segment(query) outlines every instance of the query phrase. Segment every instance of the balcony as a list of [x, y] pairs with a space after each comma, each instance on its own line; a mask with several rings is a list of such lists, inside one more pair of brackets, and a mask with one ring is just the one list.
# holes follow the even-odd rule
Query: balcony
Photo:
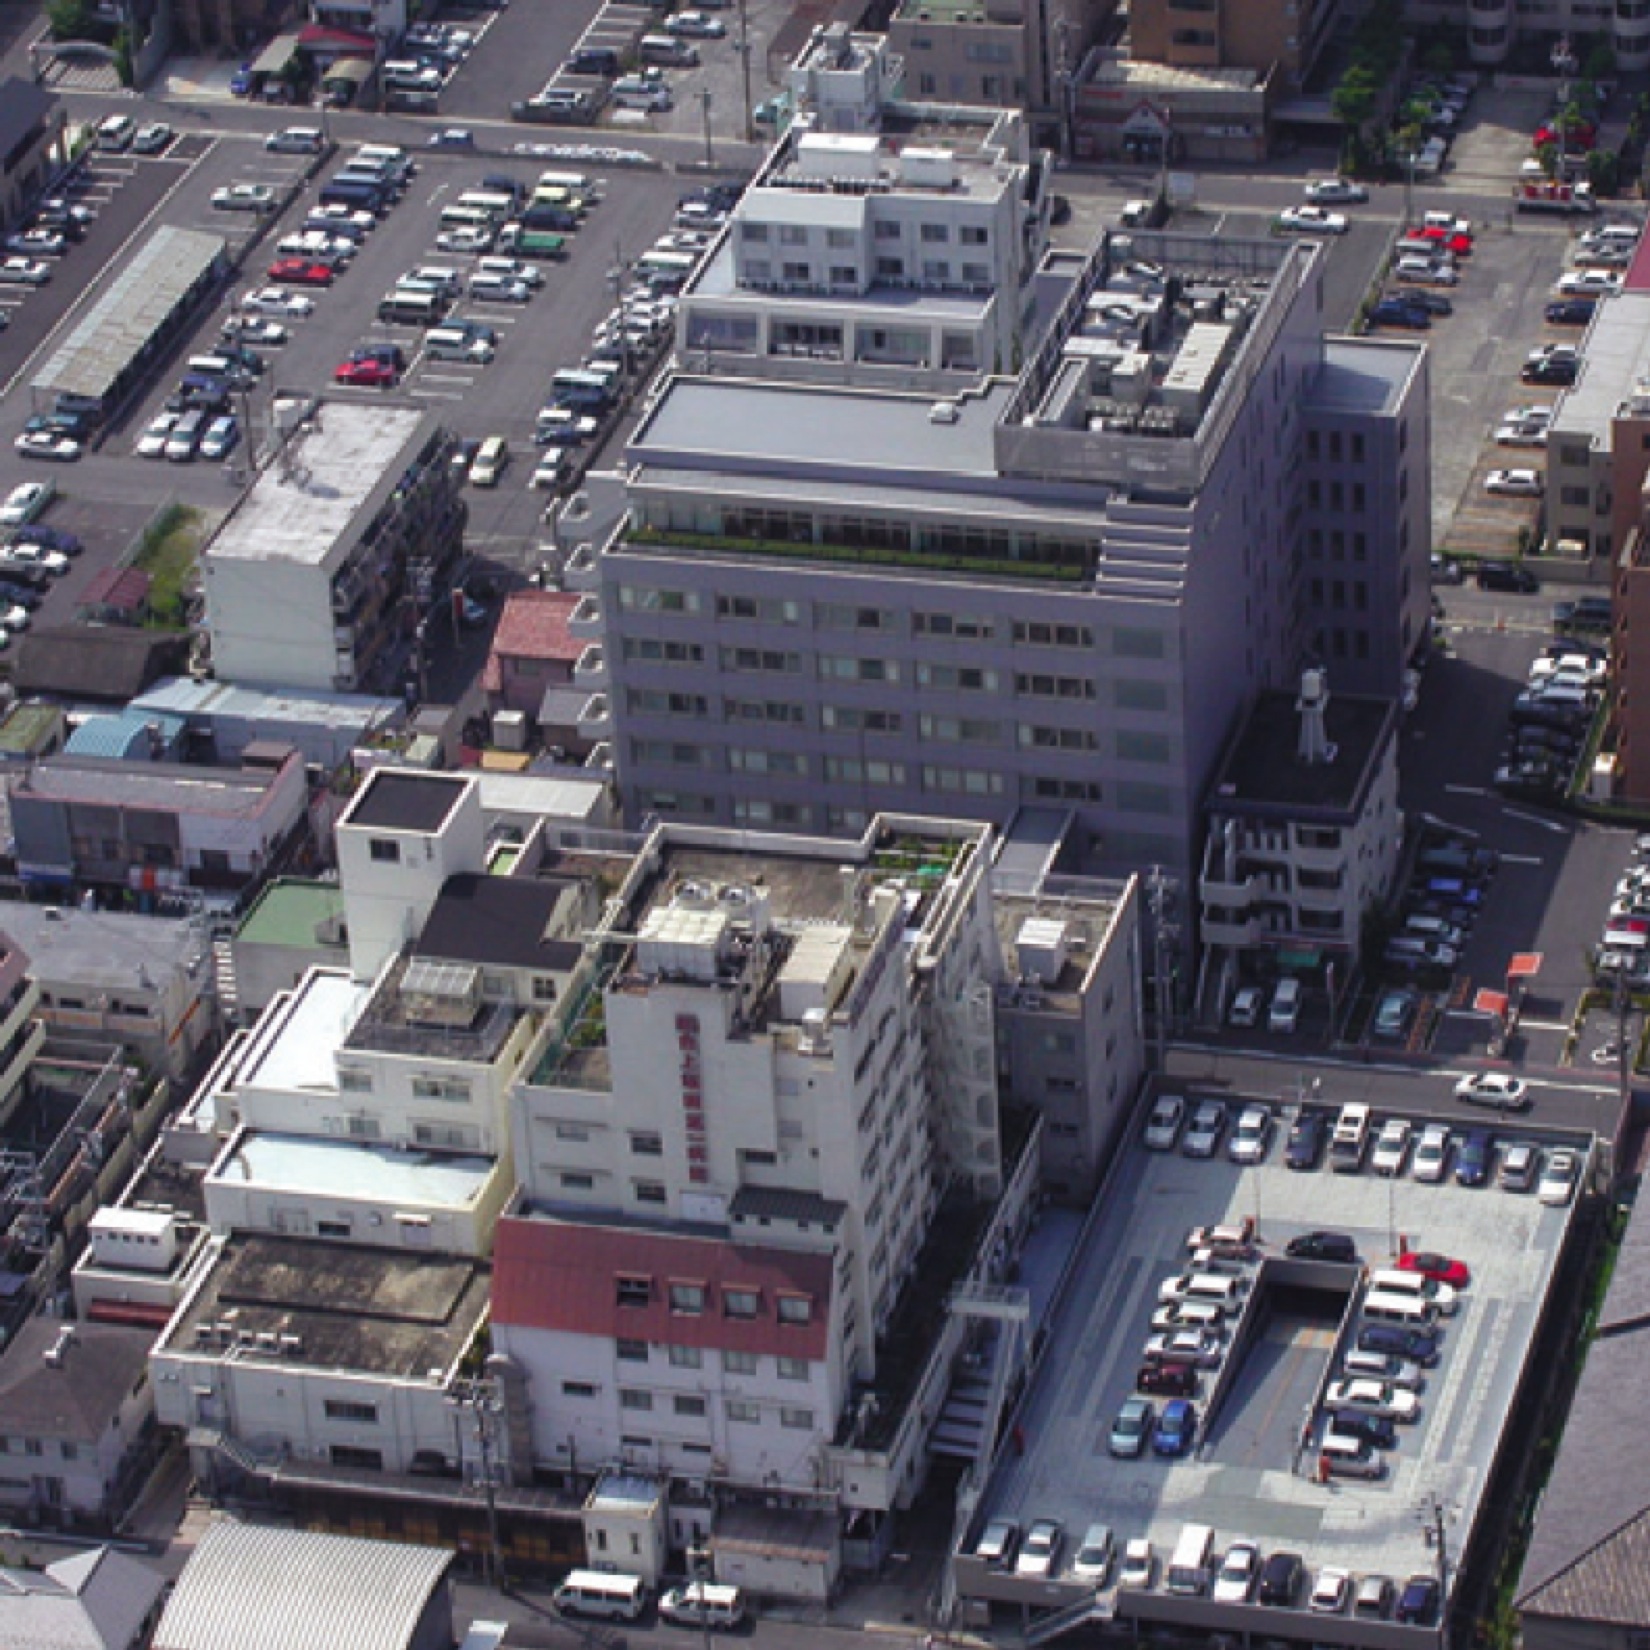
[[591, 696], [578, 713], [577, 726], [581, 738], [595, 740], [604, 738], [612, 733], [612, 724], [610, 700], [605, 693], [599, 693]]
[[1296, 840], [1288, 857], [1297, 871], [1339, 872], [1344, 870], [1347, 860], [1347, 849], [1344, 844], [1328, 847], [1311, 846]]
[[1200, 898], [1206, 906], [1218, 907], [1236, 914], [1247, 912], [1253, 904], [1256, 894], [1255, 880], [1250, 876], [1236, 881], [1227, 881], [1206, 875], [1199, 883]]
[[574, 666], [573, 675], [573, 685], [591, 692], [605, 689], [609, 682], [609, 671], [604, 647], [594, 643], [584, 649]]
[[1252, 947], [1260, 943], [1262, 928], [1257, 914], [1247, 915], [1204, 909], [1201, 924], [1202, 938], [1206, 944], [1226, 946], [1241, 949]]
[[589, 640], [600, 640], [603, 632], [602, 604], [594, 594], [585, 594], [568, 618], [568, 627], [570, 635]]

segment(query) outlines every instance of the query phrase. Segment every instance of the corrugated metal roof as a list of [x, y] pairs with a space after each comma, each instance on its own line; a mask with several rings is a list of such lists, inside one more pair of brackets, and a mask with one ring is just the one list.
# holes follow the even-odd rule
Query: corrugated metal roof
[[454, 1555], [439, 1549], [238, 1523], [227, 1518], [211, 1526], [180, 1576], [153, 1642], [153, 1650], [368, 1650], [405, 1650], [433, 1593], [441, 1584]]
[[224, 253], [227, 244], [222, 236], [164, 225], [128, 260], [105, 291], [34, 380], [33, 387], [46, 392], [69, 393], [101, 400], [199, 279]]

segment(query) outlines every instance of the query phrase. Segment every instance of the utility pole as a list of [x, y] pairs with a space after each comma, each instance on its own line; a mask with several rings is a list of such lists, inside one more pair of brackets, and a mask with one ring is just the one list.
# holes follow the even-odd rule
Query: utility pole
[[491, 1381], [485, 1378], [457, 1382], [447, 1401], [458, 1409], [468, 1410], [474, 1418], [478, 1447], [481, 1483], [484, 1495], [488, 1529], [486, 1576], [489, 1585], [502, 1588], [506, 1580], [497, 1513], [497, 1489], [493, 1457], [495, 1439], [494, 1430], [502, 1405]]
[[743, 112], [741, 125], [745, 141], [751, 142], [755, 141], [752, 100], [751, 63], [751, 48], [748, 15], [748, 0], [740, 0], [739, 10], [737, 50], [740, 56], [742, 69]]
[[711, 113], [713, 98], [711, 91], [707, 88], [700, 90], [703, 114], [703, 131], [705, 150], [705, 165], [708, 170], [714, 166]]
[[1427, 1544], [1432, 1547], [1435, 1557], [1439, 1615], [1437, 1627], [1439, 1650], [1448, 1650], [1448, 1619], [1447, 1596], [1449, 1580], [1449, 1561], [1447, 1547], [1446, 1508], [1437, 1493], [1428, 1493], [1421, 1510]]
[[696, 1542], [688, 1551], [690, 1575], [698, 1589], [696, 1609], [701, 1632], [702, 1650], [711, 1650], [710, 1624], [706, 1589], [710, 1582], [712, 1568], [710, 1551], [704, 1546]]

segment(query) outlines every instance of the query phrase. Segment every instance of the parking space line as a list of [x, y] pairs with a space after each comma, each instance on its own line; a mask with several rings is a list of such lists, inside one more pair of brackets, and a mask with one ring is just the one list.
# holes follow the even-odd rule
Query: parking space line
[[428, 389], [421, 385], [413, 386], [409, 393], [425, 398], [458, 401], [464, 400], [465, 396], [462, 392]]

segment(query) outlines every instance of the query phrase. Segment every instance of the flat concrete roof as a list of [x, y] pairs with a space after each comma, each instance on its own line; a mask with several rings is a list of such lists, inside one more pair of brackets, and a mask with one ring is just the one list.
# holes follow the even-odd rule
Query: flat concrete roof
[[[1415, 1182], [1407, 1172], [1392, 1180], [1362, 1173], [1291, 1172], [1282, 1165], [1282, 1146], [1293, 1105], [1278, 1117], [1268, 1161], [1253, 1168], [1130, 1146], [1109, 1177], [1102, 1210], [1079, 1253], [1016, 1430], [1025, 1448], [1003, 1450], [981, 1504], [980, 1518], [1060, 1519], [1068, 1535], [1057, 1581], [1088, 1524], [1105, 1521], [1118, 1542], [1149, 1537], [1161, 1566], [1150, 1612], [1175, 1606], [1161, 1591], [1161, 1572], [1185, 1523], [1212, 1524], [1219, 1554], [1239, 1539], [1302, 1554], [1309, 1573], [1330, 1566], [1403, 1578], [1436, 1569], [1417, 1511], [1434, 1495], [1452, 1516], [1452, 1549], [1464, 1550], [1498, 1453], [1574, 1205], [1546, 1208], [1528, 1193]], [[1315, 1450], [1302, 1445], [1309, 1416], [1315, 1443], [1322, 1425], [1312, 1406], [1342, 1344], [1341, 1310], [1330, 1293], [1269, 1289], [1272, 1309], [1235, 1367], [1218, 1372], [1225, 1392], [1211, 1421], [1207, 1405], [1218, 1375], [1202, 1375], [1196, 1450], [1184, 1459], [1116, 1460], [1107, 1452], [1111, 1422], [1131, 1392], [1162, 1282], [1184, 1270], [1192, 1227], [1255, 1219], [1261, 1257], [1281, 1256], [1290, 1238], [1325, 1226], [1352, 1235], [1366, 1265], [1392, 1265], [1400, 1242], [1461, 1258], [1473, 1273], [1455, 1315], [1443, 1319], [1442, 1361], [1425, 1375], [1418, 1421], [1401, 1427], [1385, 1480], [1314, 1482]], [[1349, 1619], [1313, 1618], [1313, 1635], [1345, 1643]], [[1358, 1269], [1320, 1266], [1311, 1271], [1355, 1282]], [[1009, 1599], [1014, 1583], [999, 1576], [991, 1596]], [[1501, 1140], [1536, 1137], [1514, 1126], [1495, 1131]], [[1194, 1603], [1204, 1626], [1213, 1607], [1206, 1597]], [[1030, 1603], [1058, 1603], [1028, 1586]], [[1232, 1625], [1261, 1625], [1241, 1609]]]
[[420, 1206], [445, 1206], [463, 1210], [473, 1206], [497, 1167], [492, 1159], [448, 1153], [426, 1153], [366, 1143], [249, 1131], [222, 1158], [211, 1176], [220, 1182], [307, 1193], [317, 1197], [356, 1198]]
[[292, 434], [285, 448], [264, 470], [209, 543], [206, 554], [215, 561], [294, 562], [320, 564], [380, 487], [386, 494], [403, 451], [411, 447], [434, 416], [417, 407], [328, 401]]
[[1650, 377], [1650, 291], [1625, 290], [1602, 298], [1587, 330], [1582, 350], [1582, 365], [1574, 386], [1561, 391], [1554, 410], [1553, 434], [1586, 434], [1596, 445], [1607, 448], [1611, 421], [1639, 383]]
[[342, 1046], [372, 991], [371, 983], [358, 983], [342, 972], [315, 969], [304, 979], [279, 1011], [266, 1016], [259, 1026], [241, 1073], [245, 1086], [274, 1091], [330, 1093], [338, 1089], [334, 1056]]
[[1014, 388], [1012, 381], [991, 381], [983, 392], [956, 399], [959, 416], [954, 423], [933, 422], [929, 414], [939, 397], [713, 377], [703, 378], [675, 375], [634, 437], [627, 456], [637, 463], [668, 463], [677, 455], [702, 454], [711, 458], [757, 460], [782, 474], [798, 466], [811, 471], [824, 464], [839, 472], [846, 466], [927, 474], [993, 475], [996, 469], [993, 430]]
[[1347, 339], [1330, 337], [1324, 340], [1322, 366], [1306, 398], [1309, 405], [1317, 410], [1367, 416], [1393, 412], [1398, 404], [1403, 390], [1416, 371], [1422, 358], [1422, 346], [1394, 339], [1374, 338]]

